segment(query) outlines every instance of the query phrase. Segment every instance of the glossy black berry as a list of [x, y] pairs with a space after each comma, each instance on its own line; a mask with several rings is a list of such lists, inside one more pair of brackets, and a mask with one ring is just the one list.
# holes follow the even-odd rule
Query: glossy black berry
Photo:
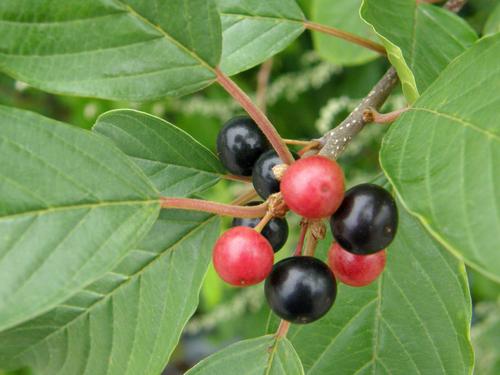
[[[272, 194], [280, 191], [280, 184], [273, 173], [272, 168], [277, 165], [283, 164], [283, 162], [274, 150], [268, 150], [260, 156], [253, 167], [252, 178], [253, 186], [261, 198], [266, 199]], [[295, 159], [299, 159], [296, 154], [292, 153]]]
[[[284, 245], [288, 237], [289, 229], [286, 219], [280, 218], [272, 218], [268, 223], [263, 229], [261, 233], [269, 242], [275, 252], [279, 251]], [[234, 218], [232, 222], [233, 227], [237, 226], [241, 226], [254, 227], [260, 222], [260, 218]], [[262, 202], [251, 202], [247, 205], [256, 205]]]
[[220, 160], [227, 170], [231, 173], [242, 176], [250, 176], [252, 173], [252, 169], [256, 161], [269, 147], [269, 145], [266, 138], [252, 119], [245, 116], [241, 116], [228, 120], [219, 133], [217, 139], [217, 152]]
[[329, 311], [336, 297], [336, 284], [334, 276], [329, 267], [317, 258], [306, 256], [298, 256], [285, 259], [275, 264], [271, 273], [265, 281], [265, 292], [266, 298], [273, 312], [283, 319], [295, 323], [310, 323], [322, 317]]
[[381, 187], [373, 184], [361, 184], [352, 188], [346, 192], [343, 201], [338, 209], [331, 218], [330, 222], [333, 235], [340, 245], [346, 250], [356, 254], [371, 254], [384, 249], [389, 245], [394, 238], [396, 233], [398, 221], [398, 216], [396, 204], [390, 193]]

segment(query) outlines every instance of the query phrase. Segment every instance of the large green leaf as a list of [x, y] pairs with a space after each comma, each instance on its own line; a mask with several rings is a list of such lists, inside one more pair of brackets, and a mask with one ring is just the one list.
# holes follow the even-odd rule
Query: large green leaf
[[500, 34], [484, 38], [454, 61], [428, 89], [409, 111], [402, 116], [392, 126], [384, 140], [381, 152], [381, 164], [405, 205], [444, 246], [471, 266], [495, 279], [500, 281], [500, 254], [499, 250], [500, 216], [500, 120], [498, 116], [500, 80]]
[[361, 15], [374, 29], [382, 39], [387, 51], [389, 59], [396, 69], [401, 80], [404, 93], [409, 102], [414, 102], [418, 97], [436, 78], [449, 62], [471, 45], [477, 38], [475, 32], [464, 20], [452, 13], [442, 8], [427, 4], [419, 4], [414, 0], [364, 0], [361, 10]]
[[500, 32], [500, 3], [498, 3], [496, 7], [494, 9], [489, 16], [485, 25], [484, 24], [483, 34], [487, 35], [489, 34], [493, 34], [499, 32]]
[[158, 215], [159, 207], [157, 192], [140, 170], [107, 141], [92, 133], [60, 123], [30, 112], [0, 107], [0, 330], [18, 323], [48, 310], [112, 268], [149, 229]]
[[[371, 29], [361, 18], [359, 14], [359, 9], [363, 0], [317, 0], [313, 1], [312, 18], [313, 21], [347, 31], [360, 36], [376, 41], [378, 40]], [[319, 33], [313, 33], [313, 38], [316, 50], [320, 56], [333, 63], [343, 65], [355, 65], [365, 63], [379, 56], [377, 53], [343, 40]]]
[[218, 64], [222, 48], [220, 19], [215, 5], [212, 0], [90, 0], [80, 1], [54, 0], [1, 0], [0, 8], [0, 69], [17, 78], [37, 87], [51, 92], [116, 99], [143, 100], [189, 93], [209, 85], [215, 78], [213, 68]]
[[247, 375], [253, 374], [272, 375], [299, 375], [304, 374], [302, 366], [296, 352], [288, 340], [284, 338], [277, 340], [271, 335], [238, 342], [218, 352], [202, 361], [185, 374], [188, 375], [232, 375], [236, 374]]
[[357, 288], [339, 285], [337, 299], [332, 309], [324, 318], [313, 324], [293, 327], [287, 336], [296, 349], [307, 375], [396, 374], [470, 374], [473, 364], [473, 357], [469, 334], [471, 314], [471, 306], [464, 266], [436, 243], [426, 232], [423, 227], [400, 206], [399, 211], [400, 215], [398, 235], [387, 251], [387, 262], [386, 269], [376, 282], [367, 287]]
[[266, 60], [286, 47], [304, 31], [304, 15], [294, 0], [248, 0], [244, 1], [236, 0], [217, 0], [221, 16], [223, 35], [223, 49], [221, 63], [221, 70], [231, 75], [250, 68]]
[[101, 115], [92, 130], [109, 138], [143, 170], [163, 195], [172, 196], [187, 196], [203, 190], [216, 183], [223, 171], [215, 155], [182, 130], [161, 119], [142, 112], [131, 110], [114, 110]]
[[36, 375], [127, 375], [149, 375], [160, 374], [179, 339], [182, 329], [197, 307], [199, 290], [210, 260], [211, 247], [218, 233], [218, 218], [201, 213], [163, 210], [159, 219], [145, 238], [114, 270], [48, 313], [0, 334], [0, 366], [14, 368], [23, 365], [32, 367]]

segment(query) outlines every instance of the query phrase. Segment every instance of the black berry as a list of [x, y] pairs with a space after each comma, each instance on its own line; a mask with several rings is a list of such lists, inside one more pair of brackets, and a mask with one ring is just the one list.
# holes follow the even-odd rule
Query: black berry
[[254, 165], [259, 156], [269, 148], [269, 145], [266, 138], [251, 118], [244, 116], [240, 116], [227, 121], [219, 133], [217, 139], [217, 153], [222, 163], [229, 172], [241, 176], [250, 176]]
[[333, 235], [340, 245], [346, 250], [356, 254], [371, 254], [386, 248], [391, 243], [395, 236], [398, 222], [398, 216], [396, 204], [391, 194], [381, 187], [373, 184], [361, 184], [352, 188], [345, 193], [344, 199], [341, 205], [331, 218], [330, 222]]
[[[284, 245], [288, 237], [289, 229], [286, 219], [278, 218], [273, 218], [264, 227], [261, 233], [269, 242], [275, 252], [279, 251]], [[260, 222], [261, 218], [234, 218], [232, 222], [233, 227], [239, 226], [254, 227]], [[251, 202], [247, 205], [256, 205], [262, 202]]]
[[295, 323], [310, 323], [322, 317], [329, 311], [336, 297], [336, 283], [333, 273], [326, 264], [314, 257], [298, 256], [285, 259], [275, 264], [271, 273], [265, 281], [265, 292], [266, 298], [273, 312], [283, 319]]
[[[253, 185], [258, 194], [264, 199], [266, 199], [272, 194], [280, 191], [280, 183], [276, 178], [272, 170], [273, 167], [277, 165], [283, 164], [283, 162], [274, 150], [268, 150], [260, 156], [253, 167], [252, 178]], [[295, 159], [299, 158], [296, 154], [292, 153]]]

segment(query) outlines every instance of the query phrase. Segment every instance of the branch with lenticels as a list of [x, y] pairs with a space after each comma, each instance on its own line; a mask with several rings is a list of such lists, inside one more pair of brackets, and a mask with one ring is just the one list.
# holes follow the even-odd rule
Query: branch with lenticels
[[[369, 112], [380, 108], [392, 92], [399, 80], [395, 70], [392, 66], [373, 88], [369, 93], [349, 115], [345, 120], [336, 127], [328, 132], [319, 139], [321, 149], [319, 153], [332, 159], [337, 159], [355, 135], [361, 131], [367, 123], [371, 122], [370, 116], [365, 115]], [[448, 0], [442, 7], [453, 12], [458, 12], [465, 4], [467, 0]]]

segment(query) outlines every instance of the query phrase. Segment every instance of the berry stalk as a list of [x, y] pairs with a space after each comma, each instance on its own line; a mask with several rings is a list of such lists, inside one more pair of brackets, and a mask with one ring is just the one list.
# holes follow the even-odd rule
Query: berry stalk
[[305, 237], [308, 229], [309, 223], [306, 221], [302, 221], [300, 225], [301, 229], [300, 231], [299, 238], [296, 249], [294, 253], [294, 256], [299, 256], [302, 254], [302, 250], [304, 245]]
[[160, 204], [162, 208], [178, 209], [187, 210], [207, 212], [223, 216], [239, 217], [244, 218], [250, 218], [261, 217], [266, 215], [268, 204], [265, 202], [256, 206], [238, 206], [234, 205], [189, 198], [178, 198], [160, 197]]
[[287, 321], [282, 319], [280, 322], [280, 323], [275, 335], [276, 339], [286, 337], [287, 332], [288, 332], [290, 326], [290, 322]]
[[252, 101], [245, 92], [242, 91], [238, 85], [217, 68], [215, 71], [218, 83], [243, 107], [259, 127], [284, 163], [291, 164], [294, 162], [294, 158], [275, 128], [266, 116]]
[[271, 211], [267, 211], [265, 215], [255, 227], [254, 230], [260, 233], [273, 217], [273, 215]]
[[308, 236], [307, 237], [307, 242], [304, 250], [303, 253], [304, 256], [314, 256], [315, 251], [318, 243], [318, 239], [310, 232]]

